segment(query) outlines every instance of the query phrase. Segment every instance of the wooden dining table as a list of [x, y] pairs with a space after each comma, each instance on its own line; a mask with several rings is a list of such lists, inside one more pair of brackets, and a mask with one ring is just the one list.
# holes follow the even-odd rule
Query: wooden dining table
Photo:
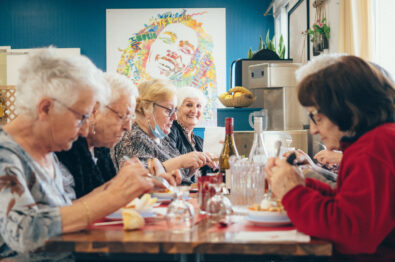
[[207, 216], [198, 214], [196, 217], [194, 226], [190, 231], [175, 233], [169, 229], [163, 216], [147, 219], [144, 227], [137, 230], [124, 230], [121, 223], [115, 225], [97, 226], [93, 225], [88, 229], [79, 232], [64, 234], [49, 240], [44, 247], [42, 251], [55, 252], [72, 252], [80, 254], [105, 254], [111, 261], [111, 254], [130, 256], [134, 254], [143, 254], [152, 255], [156, 254], [167, 255], [193, 255], [193, 261], [199, 261], [202, 255], [273, 256], [315, 257], [320, 260], [330, 257], [332, 253], [332, 245], [330, 241], [312, 238], [307, 242], [289, 241], [280, 241], [273, 239], [240, 240], [236, 237], [242, 232], [278, 232], [296, 229], [291, 225], [276, 227], [259, 227], [249, 224], [244, 215], [236, 214], [228, 217], [228, 224], [214, 223]]

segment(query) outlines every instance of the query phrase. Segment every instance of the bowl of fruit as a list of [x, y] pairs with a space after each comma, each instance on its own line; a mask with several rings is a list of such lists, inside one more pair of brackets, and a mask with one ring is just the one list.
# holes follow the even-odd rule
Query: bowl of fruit
[[222, 104], [227, 107], [247, 107], [251, 105], [254, 102], [255, 98], [251, 91], [241, 86], [237, 86], [224, 93], [219, 96], [219, 99]]

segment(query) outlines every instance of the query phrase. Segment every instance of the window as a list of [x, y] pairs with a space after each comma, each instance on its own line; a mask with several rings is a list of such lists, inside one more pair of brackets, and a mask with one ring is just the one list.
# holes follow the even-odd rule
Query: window
[[391, 74], [393, 79], [395, 80], [395, 30], [394, 25], [395, 5], [395, 1], [391, 0], [375, 0], [372, 4], [373, 11], [374, 31], [374, 42], [373, 61], [383, 67]]

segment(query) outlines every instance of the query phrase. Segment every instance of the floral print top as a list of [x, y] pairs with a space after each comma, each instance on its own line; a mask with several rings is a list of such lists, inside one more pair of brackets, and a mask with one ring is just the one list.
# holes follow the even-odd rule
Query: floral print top
[[[173, 146], [171, 141], [168, 136], [160, 140], [160, 143], [157, 143], [144, 132], [135, 121], [132, 126], [130, 131], [126, 132], [122, 139], [114, 148], [111, 153], [116, 169], [118, 170], [124, 160], [122, 156], [127, 156], [131, 158], [136, 156], [146, 166], [147, 159], [152, 158], [156, 158], [162, 162], [164, 162], [172, 158], [176, 157], [180, 155], [179, 151]], [[182, 184], [192, 184], [192, 177], [189, 173], [189, 169], [180, 169], [182, 176]]]
[[52, 159], [55, 170], [55, 178], [51, 178], [31, 156], [22, 148], [17, 143], [7, 132], [0, 128], [0, 258], [8, 256], [15, 252], [26, 253], [34, 250], [43, 245], [46, 240], [62, 233], [62, 224], [59, 207], [72, 204], [72, 200], [75, 196], [72, 186], [72, 176], [61, 167], [55, 155], [52, 153]]

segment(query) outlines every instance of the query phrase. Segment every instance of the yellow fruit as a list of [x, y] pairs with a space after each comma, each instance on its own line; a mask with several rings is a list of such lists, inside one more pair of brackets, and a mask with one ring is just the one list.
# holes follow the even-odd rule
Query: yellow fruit
[[237, 86], [229, 90], [229, 92], [239, 92], [247, 94], [251, 94], [252, 95], [251, 91], [241, 86]]
[[239, 97], [243, 95], [243, 93], [239, 92], [235, 92], [233, 96], [235, 97]]
[[226, 92], [222, 94], [221, 93], [220, 98], [225, 98], [227, 94], [228, 95], [230, 93]]
[[233, 97], [233, 96], [229, 94], [225, 96], [225, 99], [232, 99]]

